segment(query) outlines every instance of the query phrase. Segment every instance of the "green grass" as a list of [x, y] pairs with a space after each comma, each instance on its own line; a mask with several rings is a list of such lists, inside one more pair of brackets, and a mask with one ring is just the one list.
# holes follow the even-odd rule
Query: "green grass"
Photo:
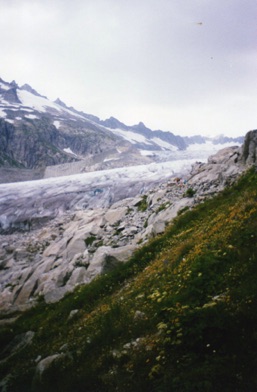
[[87, 246], [91, 246], [94, 242], [96, 240], [96, 236], [93, 235], [88, 237], [84, 240], [86, 245]]
[[[252, 392], [257, 390], [257, 191], [257, 174], [253, 168], [238, 181], [236, 185], [191, 210], [186, 211], [175, 219], [163, 235], [152, 240], [137, 251], [128, 263], [120, 265], [109, 273], [98, 277], [89, 284], [78, 288], [56, 304], [47, 305], [43, 303], [23, 314], [13, 326], [0, 328], [0, 343], [4, 348], [17, 335], [30, 330], [36, 332], [32, 344], [0, 364], [0, 370], [4, 377], [11, 372], [7, 391], [49, 391], [126, 392], [130, 391], [183, 392]], [[40, 379], [35, 372], [35, 360], [39, 355], [43, 358], [63, 351], [67, 354], [51, 365]], [[80, 309], [75, 318], [69, 319], [70, 311]], [[64, 344], [68, 345], [66, 351], [61, 349]]]

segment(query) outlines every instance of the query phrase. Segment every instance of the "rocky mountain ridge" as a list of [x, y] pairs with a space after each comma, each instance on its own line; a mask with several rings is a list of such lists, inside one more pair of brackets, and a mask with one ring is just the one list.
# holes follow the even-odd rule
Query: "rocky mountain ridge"
[[[78, 285], [87, 283], [100, 273], [105, 273], [118, 263], [127, 261], [136, 248], [151, 238], [164, 232], [166, 225], [179, 213], [214, 195], [236, 180], [241, 173], [250, 165], [256, 164], [257, 131], [251, 131], [246, 135], [244, 144], [241, 148], [235, 147], [222, 150], [214, 156], [210, 157], [206, 164], [197, 163], [193, 166], [192, 171], [182, 178], [174, 177], [160, 183], [151, 189], [150, 188], [140, 195], [128, 198], [129, 194], [126, 188], [125, 195], [107, 205], [101, 204], [100, 200], [104, 193], [100, 188], [94, 189], [90, 200], [99, 195], [98, 204], [89, 203], [82, 206], [76, 198], [73, 205], [69, 204], [69, 210], [63, 208], [68, 199], [55, 198], [49, 201], [48, 209], [53, 204], [57, 205], [61, 212], [56, 218], [50, 221], [44, 221], [44, 212], [48, 206], [41, 204], [42, 217], [41, 224], [31, 227], [29, 220], [22, 220], [23, 224], [12, 228], [17, 231], [9, 231], [8, 225], [6, 226], [4, 210], [8, 210], [7, 204], [1, 215], [2, 228], [1, 243], [1, 305], [1, 312], [25, 309], [29, 307], [40, 298], [50, 303], [57, 301]], [[20, 206], [16, 203], [13, 215], [23, 211], [25, 205], [21, 199]], [[34, 200], [35, 205], [39, 202]]]
[[59, 102], [51, 102], [45, 97], [37, 93], [34, 89], [27, 85], [20, 87], [14, 82], [9, 84], [0, 79], [0, 136], [1, 140], [0, 155], [0, 164], [4, 167], [15, 167], [27, 169], [43, 168], [49, 165], [60, 163], [80, 161], [83, 157], [114, 150], [119, 147], [122, 151], [131, 148], [129, 143], [114, 135], [110, 131], [71, 111]]
[[[141, 122], [137, 125], [129, 126], [112, 117], [104, 121], [93, 115], [78, 111], [72, 107], [68, 106], [58, 98], [53, 103], [27, 84], [20, 87], [15, 81], [9, 83], [0, 79], [0, 177], [2, 183], [41, 178], [44, 177], [45, 168], [70, 163], [72, 168], [72, 172], [78, 173], [96, 170], [103, 170], [108, 168], [130, 166], [163, 160], [172, 159], [172, 155], [177, 151], [184, 151], [191, 145], [195, 143], [204, 143], [211, 140], [202, 136], [184, 137], [160, 130], [152, 131]], [[230, 141], [236, 143], [242, 143], [243, 138], [236, 138]], [[226, 138], [212, 141], [221, 143], [228, 142]], [[161, 154], [169, 153], [168, 157]]]

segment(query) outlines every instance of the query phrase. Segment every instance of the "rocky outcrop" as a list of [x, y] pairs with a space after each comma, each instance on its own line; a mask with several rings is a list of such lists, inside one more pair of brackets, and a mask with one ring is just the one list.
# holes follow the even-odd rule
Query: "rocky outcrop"
[[77, 160], [75, 157], [68, 156], [59, 148], [57, 142], [60, 137], [59, 132], [47, 121], [42, 121], [41, 126], [38, 122], [35, 124], [34, 120], [24, 120], [21, 125], [19, 122], [17, 124], [8, 122], [3, 119], [0, 119], [0, 160], [2, 160], [3, 166], [16, 167], [21, 167], [29, 169], [38, 168], [57, 163], [71, 162]]
[[249, 165], [256, 164], [257, 160], [257, 130], [253, 130], [253, 131], [248, 132], [245, 137], [245, 141], [240, 150], [241, 155], [240, 160], [243, 164]]
[[246, 135], [242, 147], [229, 147], [221, 150], [213, 156], [209, 157], [208, 162], [204, 163], [199, 162], [192, 166], [191, 175], [187, 183], [196, 190], [200, 198], [202, 194], [214, 194], [221, 190], [226, 186], [231, 184], [242, 172], [252, 165], [256, 165], [257, 151], [257, 130], [249, 131]]
[[[53, 124], [53, 119], [47, 114], [42, 115], [38, 113], [35, 118], [25, 118], [21, 121], [14, 120], [11, 124], [4, 119], [0, 119], [0, 138], [1, 143], [0, 148], [0, 158], [3, 156], [2, 161], [5, 166], [20, 166], [30, 169], [42, 167], [81, 160], [84, 156], [88, 156], [112, 149], [114, 145], [119, 145], [119, 141], [115, 141], [115, 136], [106, 134], [101, 130], [91, 124], [77, 121], [77, 124], [70, 122], [61, 129], [57, 129]], [[65, 151], [73, 151], [73, 154]], [[9, 157], [9, 161], [3, 157]]]
[[3, 93], [3, 99], [8, 102], [13, 103], [21, 103], [18, 97], [17, 92], [17, 88], [14, 86], [7, 90]]
[[206, 195], [212, 195], [222, 190], [226, 186], [231, 184], [245, 169], [245, 165], [241, 161], [241, 153], [239, 147], [235, 146], [236, 147], [229, 147], [221, 150], [216, 154], [210, 157], [209, 158], [207, 163], [198, 162], [192, 166], [191, 176], [188, 180], [188, 184], [197, 192], [198, 197], [206, 197]]

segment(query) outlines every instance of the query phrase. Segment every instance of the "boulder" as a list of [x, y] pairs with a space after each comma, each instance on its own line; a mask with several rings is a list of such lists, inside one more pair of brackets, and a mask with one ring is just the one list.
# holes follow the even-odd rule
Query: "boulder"
[[68, 317], [68, 320], [70, 320], [74, 318], [79, 312], [79, 309], [75, 309], [71, 311]]
[[109, 246], [104, 246], [97, 249], [93, 257], [87, 270], [87, 275], [89, 279], [91, 279], [98, 274], [107, 272], [113, 268], [119, 263], [128, 261], [128, 260], [132, 255], [133, 251], [135, 250], [135, 246], [131, 245], [126, 246], [117, 248], [113, 248]]
[[114, 209], [110, 209], [105, 213], [104, 218], [107, 223], [112, 226], [120, 222], [124, 217], [127, 211], [127, 207], [119, 207], [121, 208]]
[[45, 302], [48, 303], [52, 303], [57, 302], [64, 297], [64, 295], [68, 292], [72, 290], [72, 287], [67, 285], [66, 286], [57, 288], [52, 290], [53, 291], [47, 291], [44, 296]]
[[163, 221], [159, 221], [155, 222], [152, 226], [152, 232], [153, 236], [159, 235], [160, 234], [164, 232], [165, 230], [165, 222]]
[[158, 190], [152, 194], [149, 195], [147, 200], [149, 205], [151, 205], [151, 207], [155, 207], [153, 206], [157, 205], [162, 202], [163, 198], [164, 200], [166, 196], [166, 189], [160, 189]]
[[45, 371], [55, 362], [57, 362], [65, 358], [66, 355], [63, 353], [59, 354], [55, 354], [47, 357], [41, 360], [40, 361], [37, 365], [36, 370], [36, 378], [38, 378], [40, 379]]
[[46, 248], [43, 254], [44, 257], [55, 256], [62, 254], [65, 250], [67, 245], [67, 243], [69, 240], [70, 239], [66, 237], [60, 239], [55, 242], [54, 242]]
[[82, 267], [79, 267], [74, 269], [70, 278], [67, 283], [67, 285], [71, 287], [75, 287], [76, 285], [81, 284], [88, 283], [89, 281], [89, 279], [86, 272], [87, 271], [86, 268]]
[[28, 302], [31, 296], [31, 295], [37, 286], [37, 277], [34, 276], [29, 279], [26, 282], [22, 287], [15, 301], [13, 302], [17, 305], [22, 304]]
[[86, 248], [85, 239], [85, 234], [79, 233], [78, 235], [74, 236], [70, 242], [68, 244], [64, 255], [68, 260], [72, 260], [72, 258], [76, 255], [84, 252]]

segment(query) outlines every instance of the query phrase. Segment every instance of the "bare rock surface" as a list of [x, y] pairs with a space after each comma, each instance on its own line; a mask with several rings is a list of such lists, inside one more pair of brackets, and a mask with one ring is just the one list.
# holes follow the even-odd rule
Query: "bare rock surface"
[[[100, 176], [105, 177], [105, 187], [88, 183], [79, 187], [77, 179], [67, 185], [63, 177], [61, 181], [59, 198], [50, 197], [50, 189], [43, 184], [39, 184], [39, 197], [34, 197], [29, 184], [18, 191], [14, 186], [9, 187], [13, 191], [8, 194], [6, 188], [1, 188], [1, 211], [2, 233], [0, 237], [1, 272], [0, 277], [0, 311], [4, 313], [26, 309], [42, 298], [47, 302], [57, 302], [68, 292], [73, 290], [77, 285], [86, 284], [99, 274], [105, 273], [120, 263], [126, 262], [131, 256], [136, 248], [151, 238], [164, 232], [165, 228], [182, 209], [189, 208], [216, 194], [229, 184], [233, 183], [248, 166], [244, 163], [250, 161], [243, 155], [244, 147], [223, 150], [214, 156], [210, 157], [207, 163], [196, 163], [192, 168], [191, 172], [179, 177], [163, 177], [159, 183], [154, 180], [147, 185], [143, 183], [127, 182], [119, 176], [112, 182], [103, 171]], [[19, 218], [24, 215], [28, 221], [35, 219], [37, 213], [40, 224], [26, 224]], [[40, 213], [44, 218], [49, 211], [53, 216], [43, 224], [39, 219]], [[256, 135], [256, 130], [250, 138], [249, 147]], [[251, 146], [249, 153], [252, 158], [254, 150]], [[56, 209], [60, 212], [56, 215], [52, 212]], [[119, 189], [118, 195], [114, 194]]]
[[[62, 298], [67, 292], [71, 291], [78, 285], [90, 282], [96, 275], [107, 272], [121, 262], [126, 262], [131, 256], [136, 248], [150, 238], [163, 232], [169, 221], [175, 216], [180, 208], [194, 204], [194, 198], [183, 197], [188, 185], [177, 183], [177, 179], [173, 178], [163, 184], [159, 184], [149, 192], [138, 196], [126, 198], [114, 203], [108, 208], [103, 207], [66, 212], [47, 222], [44, 226], [25, 231], [8, 232], [0, 237], [2, 244], [2, 253], [0, 285], [0, 307], [2, 311], [13, 310], [17, 309], [21, 310], [32, 305], [39, 297], [43, 297], [46, 302], [55, 302]], [[140, 211], [140, 204], [144, 201], [145, 209]]]

